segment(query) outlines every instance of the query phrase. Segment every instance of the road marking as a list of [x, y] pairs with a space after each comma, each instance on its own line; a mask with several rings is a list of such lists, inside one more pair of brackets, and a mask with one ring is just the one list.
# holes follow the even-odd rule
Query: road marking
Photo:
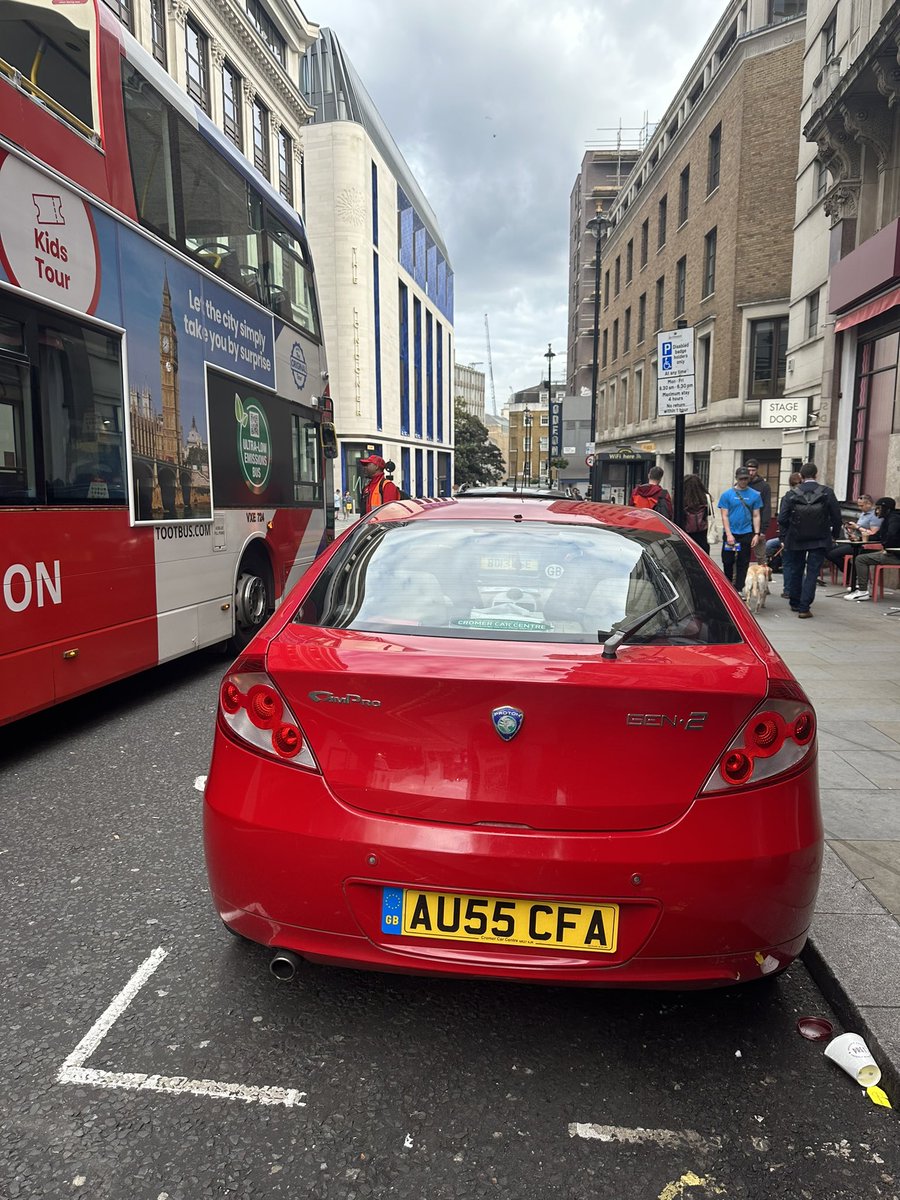
[[722, 1138], [715, 1136], [707, 1137], [695, 1131], [685, 1130], [647, 1129], [642, 1127], [630, 1128], [577, 1122], [568, 1124], [569, 1137], [580, 1137], [584, 1139], [632, 1144], [653, 1143], [668, 1148], [676, 1148], [689, 1147], [696, 1150], [707, 1151], [722, 1149]]
[[170, 1095], [187, 1094], [218, 1099], [237, 1099], [249, 1103], [305, 1107], [306, 1093], [295, 1089], [227, 1083], [213, 1080], [192, 1080], [185, 1077], [172, 1077], [143, 1073], [114, 1072], [85, 1067], [85, 1062], [97, 1049], [104, 1038], [167, 956], [168, 951], [160, 946], [149, 955], [64, 1062], [57, 1075], [57, 1082], [63, 1084], [78, 1084], [136, 1091], [151, 1091]]

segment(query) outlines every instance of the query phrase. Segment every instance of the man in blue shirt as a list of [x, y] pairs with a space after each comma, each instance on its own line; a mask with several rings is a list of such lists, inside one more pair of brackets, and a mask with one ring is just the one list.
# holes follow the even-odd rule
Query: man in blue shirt
[[749, 486], [751, 473], [744, 467], [739, 467], [735, 473], [735, 484], [721, 495], [718, 505], [723, 525], [722, 560], [724, 573], [739, 593], [743, 590], [752, 549], [758, 544], [760, 537], [760, 520], [762, 501], [760, 494]]

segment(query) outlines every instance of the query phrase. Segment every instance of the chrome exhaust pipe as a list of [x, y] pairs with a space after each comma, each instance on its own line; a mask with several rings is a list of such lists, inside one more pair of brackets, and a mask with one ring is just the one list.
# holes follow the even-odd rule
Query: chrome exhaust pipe
[[300, 968], [301, 960], [297, 955], [288, 950], [279, 950], [273, 956], [270, 962], [269, 967], [271, 974], [281, 982], [290, 982], [295, 976]]

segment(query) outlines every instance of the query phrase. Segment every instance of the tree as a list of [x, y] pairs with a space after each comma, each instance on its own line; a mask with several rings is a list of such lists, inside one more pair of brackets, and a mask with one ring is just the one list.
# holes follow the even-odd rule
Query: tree
[[454, 407], [455, 429], [455, 465], [454, 470], [455, 482], [459, 485], [495, 484], [504, 477], [506, 470], [502, 454], [499, 448], [489, 440], [487, 427], [468, 411], [461, 397], [456, 397]]

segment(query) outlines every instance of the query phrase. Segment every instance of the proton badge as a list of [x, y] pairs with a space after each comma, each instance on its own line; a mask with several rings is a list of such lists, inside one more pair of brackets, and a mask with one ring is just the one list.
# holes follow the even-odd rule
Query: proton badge
[[524, 720], [524, 713], [519, 709], [509, 706], [501, 706], [492, 711], [491, 718], [497, 734], [505, 741], [510, 741], [519, 733]]

